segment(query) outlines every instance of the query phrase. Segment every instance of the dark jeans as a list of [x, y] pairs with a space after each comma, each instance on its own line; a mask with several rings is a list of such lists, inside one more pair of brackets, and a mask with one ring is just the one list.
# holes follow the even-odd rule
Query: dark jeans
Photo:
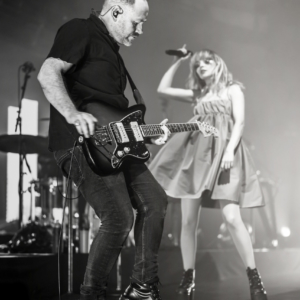
[[[85, 274], [83, 286], [90, 287], [95, 289], [106, 285], [108, 276], [115, 262], [132, 227], [134, 221], [134, 217], [132, 207], [137, 211], [134, 233], [136, 246], [135, 255], [135, 262], [133, 270], [132, 278], [142, 283], [148, 282], [157, 278], [158, 267], [157, 258], [162, 234], [167, 203], [167, 198], [164, 191], [144, 164], [130, 164], [123, 170], [115, 174], [107, 176], [98, 176], [89, 167], [82, 153], [82, 149], [78, 146], [74, 151], [71, 174], [71, 178], [78, 187], [82, 195], [95, 211], [101, 221], [101, 225], [97, 234], [92, 243]], [[65, 176], [69, 173], [72, 151], [72, 149], [55, 152], [55, 158]]]

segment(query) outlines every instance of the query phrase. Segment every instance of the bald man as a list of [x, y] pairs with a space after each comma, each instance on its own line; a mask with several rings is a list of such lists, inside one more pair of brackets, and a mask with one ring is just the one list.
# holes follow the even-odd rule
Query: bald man
[[[135, 241], [136, 245], [135, 260], [130, 286], [119, 299], [161, 300], [158, 288], [158, 270], [157, 255], [162, 235], [164, 219], [167, 205], [167, 199], [165, 193], [144, 164], [132, 163], [116, 173], [106, 176], [100, 176], [93, 172], [85, 160], [81, 146], [76, 143], [79, 134], [88, 138], [94, 134], [96, 117], [84, 110], [90, 102], [98, 102], [122, 110], [128, 109], [128, 101], [124, 95], [126, 84], [125, 66], [119, 52], [119, 45], [129, 46], [143, 33], [142, 29], [148, 15], [149, 8], [147, 0], [106, 0], [101, 11], [92, 13], [88, 19], [73, 19], [62, 26], [58, 31], [53, 45], [39, 72], [38, 79], [46, 97], [50, 103], [49, 147], [53, 154], [65, 177], [70, 177], [77, 186], [81, 194], [93, 208], [101, 221], [101, 226], [92, 243], [84, 278], [80, 291], [80, 300], [105, 300], [108, 277], [116, 260], [133, 225], [134, 218], [132, 207], [137, 211], [135, 226]], [[164, 143], [166, 136], [157, 140], [157, 144]]]

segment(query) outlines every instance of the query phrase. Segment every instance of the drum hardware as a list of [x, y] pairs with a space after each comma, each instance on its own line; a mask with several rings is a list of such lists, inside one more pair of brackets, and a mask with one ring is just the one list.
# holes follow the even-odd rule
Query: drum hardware
[[[19, 154], [19, 185], [18, 189], [19, 197], [19, 229], [22, 225], [23, 213], [23, 196], [24, 192], [23, 187], [23, 176], [24, 174], [23, 165], [25, 161], [25, 163], [30, 173], [32, 173], [25, 154], [42, 154], [44, 155], [49, 153], [47, 146], [48, 142], [46, 137], [28, 135], [24, 135], [20, 134], [10, 135], [0, 135], [0, 151], [4, 152], [17, 153]], [[18, 122], [20, 129], [21, 133], [21, 119], [18, 115]], [[19, 115], [20, 113], [20, 106], [19, 108]]]
[[[19, 155], [19, 186], [18, 190], [19, 196], [19, 228], [23, 227], [22, 226], [23, 210], [23, 174], [24, 176], [23, 169], [23, 162], [25, 162], [30, 173], [31, 173], [30, 167], [26, 158], [26, 153], [30, 153], [26, 151], [25, 142], [25, 138], [22, 133], [22, 119], [21, 115], [22, 107], [22, 101], [24, 97], [28, 80], [29, 80], [30, 76], [29, 74], [35, 70], [32, 63], [26, 62], [18, 68], [18, 78], [20, 78], [20, 71], [23, 71], [25, 73], [24, 77], [24, 81], [22, 87], [18, 86], [19, 90], [18, 91], [18, 115], [16, 121], [15, 131], [16, 133], [19, 127], [17, 152]], [[20, 92], [21, 89], [21, 94]]]

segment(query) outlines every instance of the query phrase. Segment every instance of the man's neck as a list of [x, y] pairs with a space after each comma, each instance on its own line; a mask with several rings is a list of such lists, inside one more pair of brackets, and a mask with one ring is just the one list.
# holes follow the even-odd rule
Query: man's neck
[[115, 39], [111, 32], [111, 30], [108, 25], [108, 24], [105, 19], [105, 18], [101, 16], [101, 11], [98, 17], [100, 20], [101, 21], [102, 21], [108, 32], [110, 36], [114, 41], [116, 43], [120, 46], [120, 45]]

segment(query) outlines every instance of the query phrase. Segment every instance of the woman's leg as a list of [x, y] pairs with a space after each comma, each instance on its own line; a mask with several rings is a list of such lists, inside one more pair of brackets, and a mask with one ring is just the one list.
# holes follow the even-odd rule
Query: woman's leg
[[222, 215], [230, 233], [234, 243], [241, 257], [246, 268], [255, 269], [255, 262], [253, 248], [251, 239], [249, 234], [247, 230], [241, 217], [239, 205], [230, 201], [222, 200], [220, 203], [222, 211]]
[[222, 210], [222, 214], [235, 245], [241, 257], [246, 268], [247, 273], [249, 281], [250, 288], [251, 300], [267, 300], [267, 294], [265, 290], [259, 274], [255, 266], [255, 262], [253, 248], [250, 236], [242, 220], [240, 212], [240, 208], [238, 204], [228, 201], [220, 201]]
[[201, 199], [182, 199], [181, 202], [182, 216], [181, 239], [180, 243], [181, 245], [181, 250], [183, 262], [184, 270], [195, 269], [196, 254], [197, 244], [197, 236], [196, 232], [198, 224], [199, 215], [200, 213]]

